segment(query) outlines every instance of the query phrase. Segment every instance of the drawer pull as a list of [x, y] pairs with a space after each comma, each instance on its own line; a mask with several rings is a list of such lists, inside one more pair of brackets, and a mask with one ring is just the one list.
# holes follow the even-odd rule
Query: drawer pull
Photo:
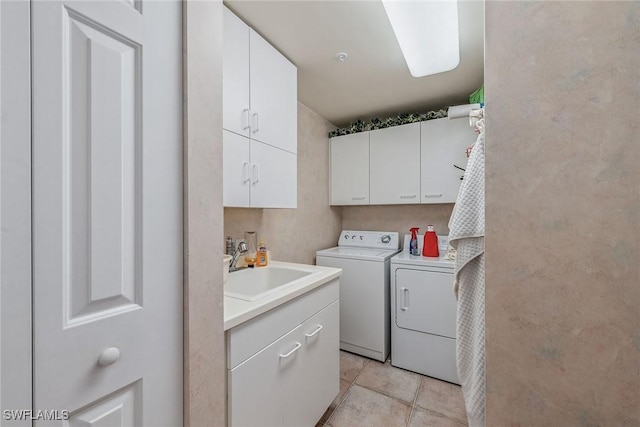
[[403, 195], [399, 197], [402, 199], [413, 199], [417, 197], [415, 194], [413, 195]]
[[309, 334], [305, 334], [306, 337], [312, 337], [316, 335], [318, 333], [323, 329], [323, 327], [322, 325], [318, 325], [316, 329], [311, 333]]
[[278, 355], [282, 358], [286, 358], [290, 356], [298, 350], [302, 345], [302, 344], [297, 342], [295, 347], [292, 350], [285, 354], [280, 354]]
[[443, 194], [425, 194], [424, 198], [439, 198], [443, 196]]
[[362, 196], [364, 197], [352, 197], [352, 200], [356, 201], [359, 200], [365, 200], [366, 197]]

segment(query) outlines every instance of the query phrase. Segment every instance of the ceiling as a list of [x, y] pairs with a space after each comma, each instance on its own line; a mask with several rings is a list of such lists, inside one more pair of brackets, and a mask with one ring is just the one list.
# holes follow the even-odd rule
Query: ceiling
[[[382, 118], [404, 112], [420, 113], [449, 106], [468, 103], [468, 96], [483, 83], [484, 56], [484, 5], [482, 0], [459, 0], [460, 64], [455, 70], [434, 75], [417, 78], [411, 76], [380, 0], [341, 1], [337, 0], [298, 0], [294, 1], [250, 0], [225, 0], [224, 4], [271, 43], [298, 68], [298, 100], [337, 126], [344, 126], [357, 119]], [[346, 52], [349, 56], [343, 64], [335, 59], [338, 52]]]

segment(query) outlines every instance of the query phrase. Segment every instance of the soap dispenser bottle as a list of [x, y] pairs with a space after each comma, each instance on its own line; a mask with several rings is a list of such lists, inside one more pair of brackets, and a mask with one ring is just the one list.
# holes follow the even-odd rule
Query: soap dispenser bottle
[[259, 248], [257, 252], [256, 262], [256, 266], [261, 267], [263, 267], [267, 266], [268, 262], [268, 255], [266, 247], [264, 244], [263, 240], [261, 239], [259, 244]]
[[422, 255], [426, 257], [439, 257], [438, 240], [437, 235], [434, 230], [433, 225], [428, 225], [427, 230], [424, 236], [423, 247]]
[[410, 229], [411, 234], [410, 247], [410, 255], [419, 256], [420, 254], [419, 250], [418, 249], [418, 245], [417, 234], [420, 228], [414, 227]]

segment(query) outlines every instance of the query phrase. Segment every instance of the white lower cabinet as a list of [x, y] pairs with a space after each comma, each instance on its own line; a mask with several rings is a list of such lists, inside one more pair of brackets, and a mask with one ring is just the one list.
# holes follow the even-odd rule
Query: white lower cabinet
[[[237, 337], [227, 335], [228, 351], [228, 424], [234, 427], [295, 427], [314, 426], [339, 392], [339, 301], [336, 281], [334, 285], [315, 291], [316, 295], [306, 295], [271, 311], [253, 320], [253, 324], [239, 327]], [[249, 348], [267, 340], [270, 333], [281, 329], [290, 320], [295, 326], [279, 338], [235, 366], [237, 360], [245, 357]], [[232, 348], [234, 341], [239, 343], [237, 351]], [[327, 298], [334, 300], [327, 305]], [[227, 334], [234, 334], [234, 327]], [[299, 318], [307, 318], [299, 324]], [[319, 306], [325, 306], [317, 312]]]

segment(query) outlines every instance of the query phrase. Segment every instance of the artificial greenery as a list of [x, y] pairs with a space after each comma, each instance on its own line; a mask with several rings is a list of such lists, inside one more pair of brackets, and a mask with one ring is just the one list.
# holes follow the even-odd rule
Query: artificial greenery
[[329, 133], [329, 138], [344, 135], [385, 128], [412, 123], [447, 117], [447, 109], [441, 109], [439, 110], [420, 114], [416, 113], [402, 113], [394, 117], [389, 117], [383, 120], [376, 117], [373, 118], [367, 122], [358, 119], [357, 121], [353, 122], [347, 127], [337, 129]]

